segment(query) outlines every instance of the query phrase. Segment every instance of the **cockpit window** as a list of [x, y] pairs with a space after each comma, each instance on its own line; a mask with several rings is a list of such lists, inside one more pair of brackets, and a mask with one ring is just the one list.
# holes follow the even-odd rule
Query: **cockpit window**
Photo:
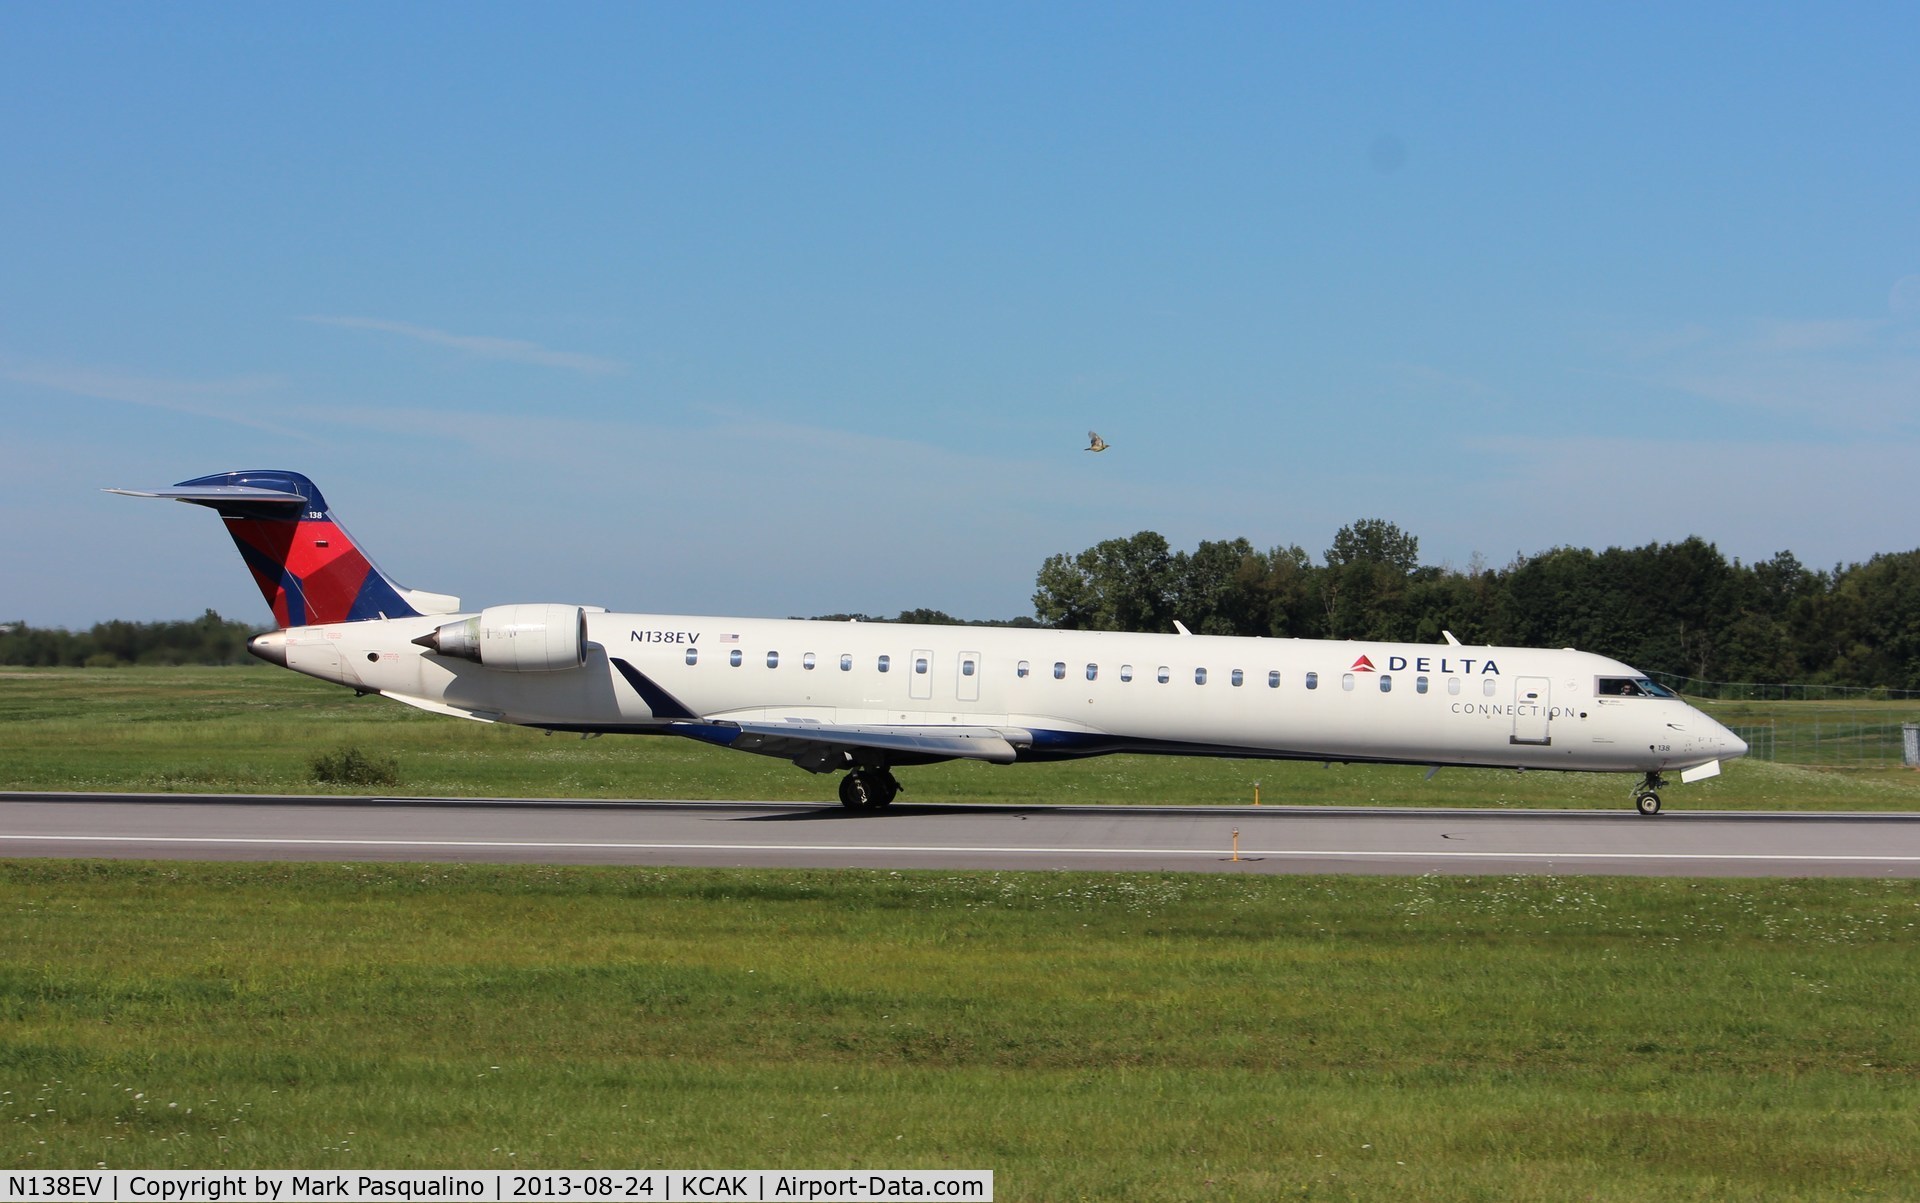
[[1671, 698], [1676, 696], [1672, 691], [1645, 677], [1601, 677], [1596, 680], [1596, 695], [1602, 697], [1618, 697], [1622, 698], [1641, 697]]

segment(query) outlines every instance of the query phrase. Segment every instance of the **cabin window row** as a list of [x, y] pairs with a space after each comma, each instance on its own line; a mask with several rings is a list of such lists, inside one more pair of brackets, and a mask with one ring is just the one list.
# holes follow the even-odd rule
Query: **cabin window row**
[[[931, 670], [929, 658], [921, 656], [913, 659], [912, 670], [916, 675], [927, 675]], [[728, 651], [728, 662], [731, 667], [741, 667], [746, 662], [743, 650], [735, 648]], [[801, 655], [801, 667], [810, 672], [818, 667], [819, 661], [815, 653], [808, 652]], [[878, 672], [887, 673], [891, 671], [893, 656], [882, 654], [877, 656], [875, 666]], [[976, 676], [978, 662], [970, 657], [962, 660], [961, 671], [964, 676]], [[768, 651], [765, 655], [765, 665], [770, 669], [779, 667], [782, 657], [778, 651]], [[840, 671], [852, 671], [855, 658], [850, 654], [841, 654], [837, 662]], [[699, 663], [699, 650], [690, 646], [685, 653], [685, 663], [691, 667]]]
[[[1414, 677], [1414, 692], [1424, 695], [1432, 690], [1432, 679], [1424, 674]], [[1065, 680], [1069, 675], [1069, 664], [1063, 661], [1055, 661], [1050, 668], [1054, 680]], [[1447, 693], [1455, 697], [1463, 693], [1463, 681], [1457, 677], [1450, 677], [1445, 680]], [[1246, 684], [1249, 674], [1237, 668], [1230, 671], [1228, 679], [1233, 687], [1241, 687]], [[1392, 692], [1394, 688], [1393, 674], [1376, 674], [1379, 692]], [[1101, 669], [1097, 662], [1089, 662], [1083, 667], [1086, 681], [1098, 681]], [[1341, 684], [1343, 690], [1350, 692], [1357, 688], [1358, 674], [1342, 673]], [[1169, 665], [1156, 668], [1155, 677], [1158, 683], [1167, 684], [1172, 680], [1173, 672]], [[1132, 682], [1135, 670], [1132, 664], [1121, 664], [1117, 670], [1121, 682]], [[1304, 685], [1309, 690], [1318, 690], [1320, 674], [1316, 671], [1304, 673]], [[1194, 684], [1205, 685], [1209, 679], [1209, 669], [1197, 666], [1193, 671]], [[1281, 684], [1281, 672], [1272, 669], [1265, 675], [1268, 688], [1278, 689]], [[1491, 677], [1481, 681], [1483, 696], [1495, 696], [1497, 681]], [[1016, 676], [1024, 679], [1031, 675], [1032, 665], [1023, 659], [1016, 664]]]
[[[732, 667], [741, 667], [745, 662], [745, 652], [735, 647], [727, 652], [727, 662]], [[819, 659], [815, 653], [807, 652], [800, 657], [801, 667], [810, 672], [818, 667]], [[876, 657], [875, 668], [882, 673], [890, 672], [893, 658], [886, 653]], [[930, 663], [927, 657], [915, 657], [912, 668], [915, 673], [924, 675], [930, 672]], [[841, 654], [837, 660], [840, 671], [852, 671], [855, 658], [850, 654]], [[764, 654], [767, 668], [778, 668], [781, 662], [781, 652], [769, 651]], [[684, 657], [686, 665], [693, 666], [699, 663], [699, 648], [689, 646]], [[963, 674], [974, 675], [976, 664], [970, 659], [963, 662]]]
[[[1386, 693], [1394, 690], [1393, 673], [1374, 674], [1379, 691]], [[917, 675], [928, 675], [931, 667], [928, 657], [914, 657], [911, 670]], [[1349, 671], [1341, 675], [1341, 688], [1350, 693], [1358, 687], [1358, 675]], [[1414, 692], [1424, 695], [1430, 691], [1432, 681], [1425, 674], [1414, 677]], [[1230, 685], [1237, 688], [1245, 685], [1248, 674], [1237, 667], [1229, 672]], [[1055, 680], [1065, 680], [1069, 671], [1068, 662], [1056, 661], [1050, 667]], [[1462, 679], [1450, 676], [1445, 682], [1448, 695], [1457, 696], [1463, 692]], [[1119, 681], [1130, 682], [1134, 679], [1135, 669], [1132, 664], [1121, 664], [1117, 670]], [[1099, 680], [1100, 666], [1096, 661], [1084, 665], [1084, 677], [1089, 682]], [[1320, 674], [1315, 670], [1304, 673], [1304, 685], [1307, 690], [1318, 690]], [[735, 648], [728, 651], [728, 664], [740, 668], [745, 662], [744, 651]], [[891, 670], [892, 656], [880, 653], [875, 662], [877, 672], [887, 673]], [[1172, 680], [1172, 668], [1162, 664], [1155, 671], [1156, 682], [1166, 684]], [[807, 652], [801, 656], [802, 669], [812, 671], [819, 665], [815, 653]], [[1194, 684], [1205, 685], [1209, 679], [1209, 669], [1197, 666], [1193, 671]], [[961, 673], [966, 676], [976, 675], [977, 663], [972, 657], [961, 661]], [[1024, 679], [1031, 675], [1031, 662], [1022, 659], [1016, 666], [1016, 677]], [[1281, 684], [1281, 672], [1273, 670], [1265, 674], [1268, 688], [1278, 689]], [[855, 657], [842, 653], [837, 660], [840, 671], [852, 671]], [[1495, 696], [1496, 680], [1485, 677], [1481, 682], [1483, 696]], [[767, 651], [765, 661], [767, 668], [777, 668], [781, 662], [779, 651]], [[699, 648], [689, 647], [685, 654], [685, 663], [691, 667], [699, 662]]]
[[[1395, 689], [1393, 674], [1389, 673], [1374, 674], [1379, 692], [1390, 693]], [[1432, 685], [1431, 678], [1425, 675], [1419, 675], [1414, 678], [1414, 689], [1417, 694], [1425, 695], [1430, 692]], [[1463, 691], [1463, 680], [1458, 677], [1447, 677], [1446, 682], [1446, 692], [1451, 696], [1460, 696]], [[1343, 691], [1352, 692], [1358, 687], [1358, 674], [1348, 672], [1341, 675], [1341, 687]], [[1486, 697], [1496, 696], [1497, 678], [1488, 677], [1481, 680], [1481, 694]], [[1306, 687], [1312, 691], [1319, 687], [1318, 674], [1311, 672], [1306, 675]]]

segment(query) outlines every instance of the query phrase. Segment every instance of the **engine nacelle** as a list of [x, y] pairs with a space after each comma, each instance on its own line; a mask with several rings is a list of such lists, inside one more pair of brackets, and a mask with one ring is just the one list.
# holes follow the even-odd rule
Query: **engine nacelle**
[[476, 616], [445, 624], [412, 642], [443, 656], [466, 659], [496, 670], [530, 672], [569, 670], [580, 667], [585, 660], [587, 642], [585, 610], [578, 606], [543, 604], [522, 604], [488, 607]]

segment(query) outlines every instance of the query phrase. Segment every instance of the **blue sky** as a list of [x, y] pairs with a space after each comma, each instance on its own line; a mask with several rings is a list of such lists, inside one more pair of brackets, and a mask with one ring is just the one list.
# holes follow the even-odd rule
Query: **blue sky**
[[[1920, 546], [1920, 175], [1919, 9], [1911, 5], [791, 5], [14, 5], [0, 11], [0, 616], [47, 625], [268, 612], [210, 514], [99, 493], [251, 466], [306, 471], [377, 560], [403, 583], [483, 603], [560, 600], [639, 610], [780, 615], [933, 606], [967, 618], [1024, 615], [1043, 558], [1150, 528], [1180, 547], [1235, 536], [1322, 552], [1342, 524], [1380, 516], [1419, 536], [1423, 561], [1464, 567], [1558, 546], [1636, 545], [1697, 535], [1748, 561], [1788, 549], [1817, 567]], [[1090, 427], [1114, 445], [1099, 457], [1081, 451]]]

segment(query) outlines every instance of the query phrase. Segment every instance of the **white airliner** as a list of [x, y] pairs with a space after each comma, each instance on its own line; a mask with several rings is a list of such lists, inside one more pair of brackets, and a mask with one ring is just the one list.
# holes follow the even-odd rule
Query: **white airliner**
[[319, 490], [298, 472], [228, 471], [157, 490], [108, 491], [205, 505], [221, 515], [282, 628], [251, 639], [252, 654], [296, 671], [440, 714], [568, 732], [673, 735], [783, 759], [814, 773], [842, 772], [840, 801], [856, 811], [888, 806], [900, 788], [892, 769], [962, 758], [1001, 764], [1133, 753], [1635, 773], [1634, 804], [1641, 814], [1657, 814], [1665, 772], [1692, 783], [1748, 749], [1734, 733], [1624, 663], [1578, 650], [1339, 641], [996, 628], [619, 613], [574, 604], [514, 604], [463, 612], [457, 598], [405, 589], [375, 567], [337, 524]]

